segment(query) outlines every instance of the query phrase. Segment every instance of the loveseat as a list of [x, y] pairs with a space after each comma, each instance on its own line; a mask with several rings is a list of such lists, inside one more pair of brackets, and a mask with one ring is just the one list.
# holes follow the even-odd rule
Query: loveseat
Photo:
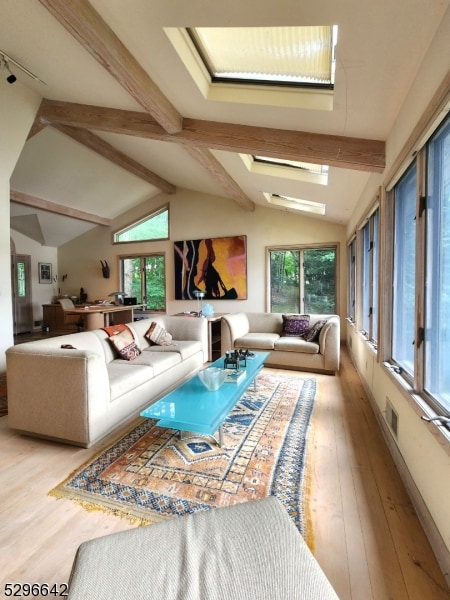
[[[6, 350], [9, 427], [22, 433], [52, 439], [88, 448], [113, 430], [139, 414], [139, 412], [204, 364], [208, 355], [208, 336], [206, 319], [196, 319], [179, 316], [153, 315], [149, 318], [118, 326], [121, 335], [114, 335], [114, 329], [88, 331], [19, 344]], [[132, 343], [123, 345], [123, 335], [131, 337]], [[154, 342], [145, 337], [151, 327]]]
[[339, 370], [340, 358], [340, 320], [338, 315], [311, 314], [307, 315], [285, 315], [277, 313], [266, 313], [240, 312], [223, 315], [221, 322], [221, 348], [222, 354], [233, 349], [263, 350], [270, 351], [270, 357], [264, 362], [268, 366], [295, 369], [333, 374]]

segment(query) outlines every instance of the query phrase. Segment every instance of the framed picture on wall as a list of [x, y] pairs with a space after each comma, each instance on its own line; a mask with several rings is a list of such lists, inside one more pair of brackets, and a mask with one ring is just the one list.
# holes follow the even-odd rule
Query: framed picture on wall
[[228, 237], [178, 241], [174, 243], [175, 273], [175, 299], [196, 299], [195, 291], [204, 291], [206, 300], [230, 299], [247, 299], [247, 240], [245, 235]]
[[40, 262], [38, 263], [39, 273], [39, 283], [46, 284], [51, 284], [52, 282], [52, 264], [50, 263], [46, 263]]

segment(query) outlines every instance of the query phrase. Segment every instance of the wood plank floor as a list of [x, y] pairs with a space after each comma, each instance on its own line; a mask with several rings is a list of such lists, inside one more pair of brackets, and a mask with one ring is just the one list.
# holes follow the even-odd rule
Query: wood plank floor
[[[314, 555], [342, 600], [449, 600], [450, 593], [389, 454], [357, 374], [344, 350], [340, 374], [335, 377], [316, 375], [318, 390], [309, 437], [309, 463], [310, 475], [309, 510], [312, 523]], [[0, 597], [4, 597], [5, 582], [63, 583], [67, 581], [77, 547], [82, 541], [133, 527], [127, 520], [99, 512], [90, 512], [67, 500], [56, 500], [47, 493], [106, 444], [108, 440], [88, 450], [20, 436], [8, 429], [6, 416], [0, 419]], [[290, 376], [305, 377], [305, 373], [289, 372]]]

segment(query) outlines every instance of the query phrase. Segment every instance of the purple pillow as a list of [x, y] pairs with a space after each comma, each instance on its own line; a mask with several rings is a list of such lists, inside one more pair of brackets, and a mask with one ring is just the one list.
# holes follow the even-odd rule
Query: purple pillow
[[282, 314], [283, 323], [282, 336], [303, 336], [308, 332], [310, 316], [309, 315], [291, 314]]
[[305, 341], [309, 342], [316, 341], [318, 338], [321, 330], [325, 324], [326, 324], [327, 320], [319, 320], [310, 328], [304, 337]]

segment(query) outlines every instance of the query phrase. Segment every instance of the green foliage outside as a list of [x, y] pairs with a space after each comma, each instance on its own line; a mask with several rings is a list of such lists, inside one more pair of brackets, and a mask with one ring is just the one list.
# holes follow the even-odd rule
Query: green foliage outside
[[[270, 251], [271, 295], [271, 312], [296, 312], [334, 314], [336, 310], [336, 250], [332, 248], [319, 248], [321, 249], [287, 250]], [[302, 308], [302, 298], [304, 304]]]
[[152, 215], [147, 219], [115, 235], [115, 241], [120, 242], [141, 241], [168, 238], [169, 233], [168, 228], [168, 210], [166, 210], [156, 215]]

